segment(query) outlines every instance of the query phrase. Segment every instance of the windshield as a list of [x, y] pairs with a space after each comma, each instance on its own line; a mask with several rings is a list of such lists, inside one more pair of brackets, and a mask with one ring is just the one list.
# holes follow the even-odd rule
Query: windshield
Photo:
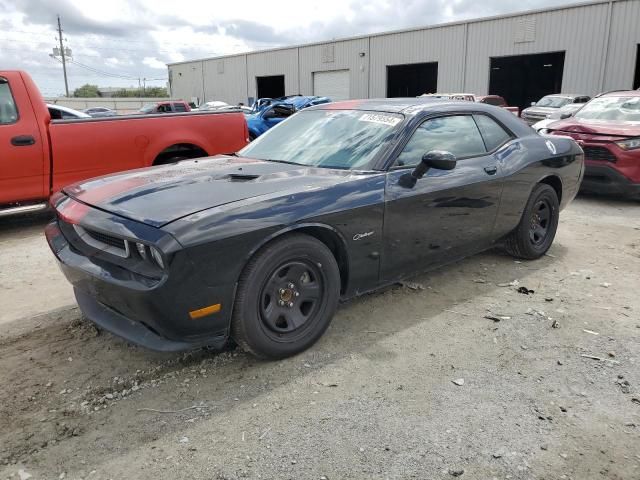
[[567, 115], [571, 116], [585, 104], [569, 104], [552, 113], [547, 116], [548, 119], [555, 119], [568, 118]]
[[349, 110], [314, 110], [299, 112], [264, 134], [240, 151], [239, 155], [250, 158], [300, 164], [300, 165], [343, 169], [366, 169], [378, 151], [391, 137], [397, 124], [403, 120], [403, 115], [386, 113]]
[[544, 96], [535, 106], [541, 107], [556, 108], [560, 108], [572, 102], [572, 98], [565, 97], [551, 96]]
[[147, 104], [143, 106], [139, 111], [143, 113], [149, 113], [153, 111], [155, 109], [156, 105], [157, 104]]
[[592, 120], [603, 120], [624, 122], [627, 121], [640, 122], [640, 97], [636, 96], [608, 96], [594, 99], [585, 105], [575, 116], [577, 118]]

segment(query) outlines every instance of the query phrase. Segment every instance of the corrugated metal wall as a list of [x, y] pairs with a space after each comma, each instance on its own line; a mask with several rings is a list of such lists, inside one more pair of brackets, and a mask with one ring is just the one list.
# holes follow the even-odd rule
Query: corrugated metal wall
[[442, 91], [457, 92], [463, 90], [462, 79], [462, 60], [464, 56], [464, 25], [456, 25], [447, 27], [383, 35], [371, 37], [371, 60], [370, 97], [386, 97], [387, 66], [417, 63], [438, 62], [438, 89]]
[[[467, 61], [465, 90], [474, 93], [488, 93], [490, 57], [496, 57], [561, 51], [565, 51], [565, 59], [562, 90], [566, 92], [592, 94], [599, 92], [600, 55], [603, 45], [606, 22], [607, 4], [595, 5], [515, 17], [470, 23], [468, 29]], [[524, 41], [516, 42], [520, 30], [528, 25], [522, 21], [526, 18], [529, 25], [533, 24], [533, 41]]]
[[640, 44], [640, 1], [614, 2], [609, 44], [605, 63], [604, 90], [623, 89], [632, 87], [638, 44]]
[[235, 104], [240, 101], [245, 101], [248, 95], [247, 88], [247, 83], [243, 81], [246, 77], [246, 55], [237, 56], [208, 60], [203, 61], [204, 75], [204, 97], [205, 101], [217, 100], [224, 101], [230, 104]]
[[169, 71], [169, 76], [171, 88], [171, 93], [173, 97], [183, 99], [190, 102], [192, 98], [197, 98], [201, 104], [204, 98], [202, 70], [203, 66], [203, 61], [195, 61], [193, 62], [183, 63], [170, 66]]
[[[298, 66], [298, 48], [291, 48], [257, 53], [247, 54], [247, 74], [246, 79], [248, 96], [256, 98], [257, 92], [257, 86], [256, 77], [262, 76], [281, 75], [285, 75], [285, 95], [293, 95], [299, 93]], [[242, 82], [241, 77], [235, 81]]]
[[[169, 65], [173, 96], [188, 99], [192, 97], [223, 100], [230, 103], [247, 102], [247, 97], [256, 97], [256, 76], [285, 75], [285, 94], [313, 94], [313, 71], [350, 70], [350, 98], [382, 97], [386, 95], [386, 66], [438, 61], [438, 91], [488, 94], [491, 57], [565, 51], [562, 91], [594, 95], [603, 90], [618, 88], [631, 88], [635, 69], [635, 58], [640, 38], [640, 0], [615, 0], [608, 2], [571, 6], [565, 8], [408, 31], [397, 32], [331, 42]], [[218, 62], [224, 63], [222, 74]]]
[[[368, 97], [369, 53], [369, 38], [362, 38], [352, 40], [300, 47], [299, 51], [300, 93], [304, 95], [313, 95], [313, 73], [322, 71], [349, 70], [350, 78], [350, 98], [364, 98]], [[359, 55], [364, 52], [364, 57]]]

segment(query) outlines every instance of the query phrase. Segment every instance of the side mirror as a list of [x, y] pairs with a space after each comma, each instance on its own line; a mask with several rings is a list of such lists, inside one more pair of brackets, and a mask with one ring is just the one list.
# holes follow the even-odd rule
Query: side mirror
[[560, 119], [564, 119], [569, 118], [573, 115], [570, 113], [565, 113], [567, 112], [560, 114]]
[[536, 102], [530, 102], [532, 103], [529, 105], [534, 106], [536, 105]]
[[451, 152], [434, 150], [427, 153], [422, 157], [421, 161], [411, 173], [403, 175], [400, 179], [400, 184], [405, 187], [410, 188], [414, 187], [418, 179], [422, 178], [428, 170], [432, 168], [440, 170], [451, 170], [455, 168], [457, 163], [456, 157]]

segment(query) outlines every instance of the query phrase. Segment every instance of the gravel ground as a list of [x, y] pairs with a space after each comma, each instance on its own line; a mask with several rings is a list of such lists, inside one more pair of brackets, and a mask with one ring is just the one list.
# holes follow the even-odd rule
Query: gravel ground
[[[132, 346], [84, 322], [72, 302], [41, 237], [42, 218], [0, 226], [0, 277], [4, 324], [0, 328], [0, 478], [56, 478], [341, 479], [626, 479], [640, 479], [640, 209], [638, 203], [580, 197], [562, 215], [558, 237], [548, 256], [534, 262], [518, 262], [499, 252], [488, 252], [420, 277], [410, 283], [343, 304], [324, 338], [308, 352], [280, 362], [259, 362], [239, 351], [156, 354]], [[534, 292], [518, 293], [520, 286]]]

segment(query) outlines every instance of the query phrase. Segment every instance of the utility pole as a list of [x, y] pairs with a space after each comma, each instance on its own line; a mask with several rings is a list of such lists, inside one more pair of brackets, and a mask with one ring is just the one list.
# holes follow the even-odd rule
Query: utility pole
[[62, 61], [63, 70], [65, 86], [66, 96], [69, 97], [69, 92], [67, 76], [65, 52], [63, 43], [61, 23], [60, 17], [58, 14], [57, 18], [58, 28], [58, 34], [60, 46], [60, 53]]

